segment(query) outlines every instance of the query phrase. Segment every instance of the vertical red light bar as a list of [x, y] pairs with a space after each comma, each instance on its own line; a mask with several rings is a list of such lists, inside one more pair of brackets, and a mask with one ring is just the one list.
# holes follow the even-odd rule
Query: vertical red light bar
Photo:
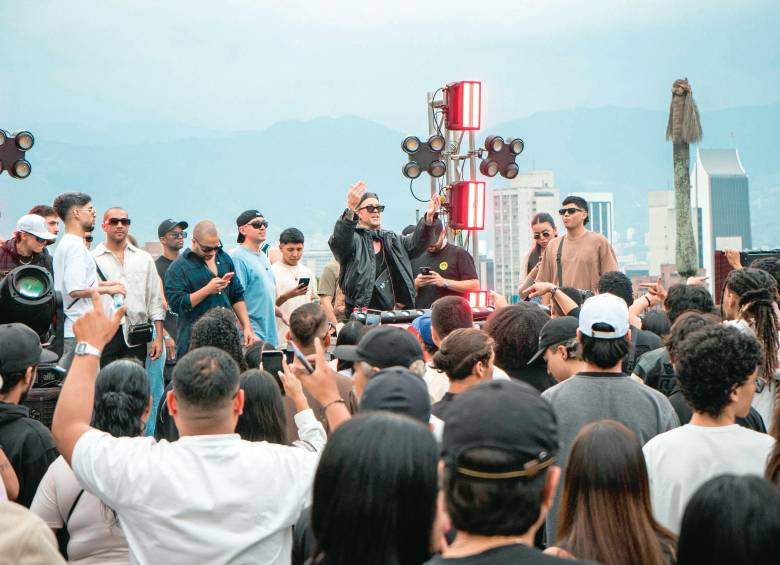
[[485, 221], [485, 183], [481, 181], [463, 181], [452, 184], [450, 198], [450, 224], [453, 229], [468, 230], [483, 230]]
[[468, 291], [468, 301], [471, 308], [483, 308], [488, 306], [488, 297], [487, 299], [488, 292], [483, 290], [478, 291]]
[[448, 85], [448, 95], [447, 128], [454, 131], [479, 130], [481, 126], [481, 82], [477, 81], [464, 81]]

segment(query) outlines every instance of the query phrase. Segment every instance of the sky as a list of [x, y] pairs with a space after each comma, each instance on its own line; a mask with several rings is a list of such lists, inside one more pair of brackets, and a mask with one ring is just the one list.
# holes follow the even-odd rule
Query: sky
[[329, 2], [240, 0], [206, 1], [83, 0], [23, 2], [0, 0], [0, 129], [44, 129], [55, 124], [79, 124], [97, 131], [134, 123], [159, 123], [184, 131], [226, 132], [263, 129], [281, 120], [357, 115], [407, 133], [426, 129], [425, 93], [454, 80], [483, 80], [485, 87], [483, 124], [498, 123], [544, 111], [611, 105], [660, 109], [667, 107], [673, 79], [688, 76], [700, 107], [706, 111], [741, 106], [769, 104], [780, 100], [780, 1], [662, 0], [652, 2], [532, 0], [473, 2], [333, 0]]

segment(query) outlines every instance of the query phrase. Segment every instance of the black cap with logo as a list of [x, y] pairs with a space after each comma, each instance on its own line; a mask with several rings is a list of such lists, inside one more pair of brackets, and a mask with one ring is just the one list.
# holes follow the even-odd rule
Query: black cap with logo
[[334, 354], [337, 358], [347, 361], [363, 361], [377, 368], [383, 368], [396, 366], [409, 367], [414, 361], [423, 359], [423, 354], [419, 342], [411, 332], [394, 326], [382, 326], [367, 332], [362, 338], [357, 346], [351, 345], [337, 346], [334, 350]]
[[[263, 214], [257, 210], [246, 210], [239, 215], [236, 220], [236, 224], [239, 228], [249, 223], [254, 219], [263, 217]], [[242, 243], [245, 238], [240, 232], [237, 237], [237, 243]]]

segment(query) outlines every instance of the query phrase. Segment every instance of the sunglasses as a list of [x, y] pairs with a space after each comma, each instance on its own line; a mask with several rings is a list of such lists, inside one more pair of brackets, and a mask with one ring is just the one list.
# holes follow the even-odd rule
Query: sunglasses
[[263, 228], [267, 228], [268, 226], [268, 222], [266, 221], [257, 221], [247, 224], [253, 228], [259, 230]]
[[385, 210], [385, 205], [368, 205], [366, 206], [358, 209], [361, 210], [367, 210], [369, 213], [382, 212]]
[[27, 234], [31, 236], [40, 244], [48, 244], [49, 242], [49, 240], [44, 239], [37, 236], [33, 234], [28, 232], [23, 232], [25, 233], [29, 233]]
[[200, 243], [197, 239], [194, 239], [194, 240], [200, 248], [203, 253], [210, 253], [218, 250], [222, 248], [221, 240], [218, 246], [205, 246]]
[[106, 225], [116, 226], [120, 224], [124, 226], [131, 226], [131, 218], [110, 218], [103, 223], [108, 224]]
[[559, 209], [558, 213], [562, 216], [565, 215], [572, 215], [578, 212], [583, 212], [584, 210], [574, 207], [570, 207], [568, 208], [563, 208]]
[[540, 233], [534, 233], [533, 238], [537, 240], [541, 238], [541, 237], [548, 238], [549, 238], [551, 234], [552, 233], [546, 230]]
[[84, 238], [86, 242], [92, 242], [94, 238], [92, 235], [88, 235]]
[[185, 238], [187, 237], [187, 232], [185, 231], [182, 231], [178, 232], [168, 232], [167, 236], [174, 239]]

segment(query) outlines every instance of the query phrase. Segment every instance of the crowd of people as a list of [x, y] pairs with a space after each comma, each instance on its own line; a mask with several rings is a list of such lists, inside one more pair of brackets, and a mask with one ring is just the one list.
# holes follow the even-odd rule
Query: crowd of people
[[[132, 238], [129, 210], [115, 206], [102, 211], [103, 240], [92, 247], [98, 212], [86, 193], [64, 193], [19, 219], [14, 234], [0, 246], [0, 274], [31, 264], [49, 271], [62, 300], [64, 323], [60, 356], [22, 320], [0, 327], [0, 557], [8, 563], [246, 563], [436, 565], [599, 563], [606, 565], [767, 564], [780, 559], [780, 405], [777, 401], [780, 328], [780, 259], [763, 259], [749, 266], [734, 264], [716, 301], [697, 278], [665, 288], [659, 281], [637, 295], [606, 239], [588, 229], [588, 204], [577, 195], [565, 198], [560, 209], [561, 235], [551, 214], [536, 214], [530, 226], [535, 246], [525, 254], [516, 305], [494, 293], [495, 312], [478, 323], [464, 294], [480, 285], [472, 257], [449, 240], [435, 197], [419, 222], [397, 233], [381, 225], [385, 205], [360, 182], [351, 187], [329, 243], [335, 259], [317, 274], [302, 263], [306, 237], [297, 227], [282, 230], [277, 242], [268, 241], [268, 220], [255, 208], [236, 216], [237, 246], [225, 251], [217, 224], [165, 218], [157, 230], [162, 253], [155, 259]], [[50, 431], [24, 405], [40, 367], [55, 364], [64, 375]], [[423, 310], [410, 324], [371, 325], [351, 313], [416, 308]]]

